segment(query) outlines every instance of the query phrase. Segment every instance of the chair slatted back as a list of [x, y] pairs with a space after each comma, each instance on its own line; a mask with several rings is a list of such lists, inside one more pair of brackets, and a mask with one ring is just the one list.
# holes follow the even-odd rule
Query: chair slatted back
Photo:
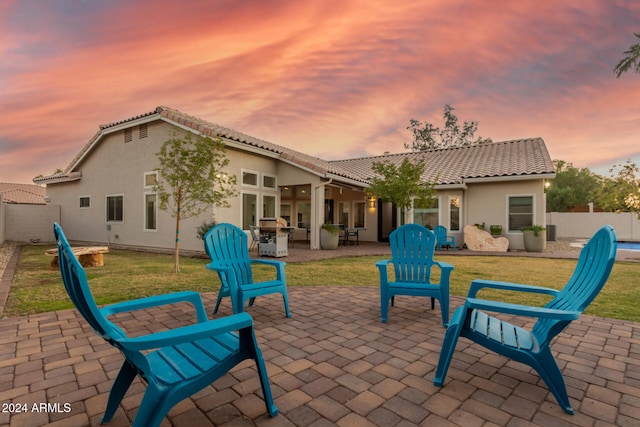
[[[576, 267], [571, 277], [565, 286], [556, 297], [545, 306], [549, 308], [574, 311], [583, 311], [596, 297], [606, 282], [613, 267], [615, 259], [617, 247], [615, 232], [611, 226], [607, 225], [598, 230], [581, 251]], [[570, 322], [548, 319], [540, 319], [531, 331], [539, 338], [552, 337], [565, 328]]]
[[231, 267], [234, 271], [238, 285], [252, 284], [253, 282], [251, 263], [248, 253], [247, 234], [238, 227], [234, 225], [226, 223], [222, 223], [211, 229], [204, 235], [205, 249], [210, 258], [219, 262], [226, 267]]
[[393, 231], [389, 236], [392, 258], [396, 280], [401, 282], [420, 283], [430, 282], [430, 276], [436, 244], [436, 237], [434, 233], [423, 226], [418, 224], [405, 224], [405, 225]]
[[433, 231], [437, 238], [443, 241], [445, 241], [447, 237], [447, 228], [441, 225], [438, 225], [433, 228]]
[[61, 227], [56, 223], [54, 226], [54, 233], [58, 250], [58, 261], [64, 285], [67, 292], [74, 305], [96, 333], [112, 344], [116, 345], [113, 338], [124, 337], [125, 335], [121, 330], [106, 319], [100, 312], [89, 287], [85, 271], [75, 256]]

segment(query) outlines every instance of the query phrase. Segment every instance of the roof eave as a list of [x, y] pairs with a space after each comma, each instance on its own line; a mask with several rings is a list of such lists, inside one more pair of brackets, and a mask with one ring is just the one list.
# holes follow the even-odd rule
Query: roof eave
[[78, 171], [67, 174], [58, 174], [54, 175], [35, 178], [32, 181], [37, 184], [53, 184], [58, 183], [71, 182], [79, 180], [82, 178], [82, 173]]
[[533, 174], [511, 175], [507, 175], [484, 177], [467, 178], [463, 178], [463, 182], [466, 184], [475, 183], [500, 182], [511, 181], [523, 181], [530, 180], [551, 179], [555, 178], [556, 173], [541, 173], [539, 174]]

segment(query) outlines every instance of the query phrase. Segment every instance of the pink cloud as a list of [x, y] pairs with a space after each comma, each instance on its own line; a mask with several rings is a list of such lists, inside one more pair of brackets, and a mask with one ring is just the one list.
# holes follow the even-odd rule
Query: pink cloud
[[[53, 11], [37, 21], [40, 32], [15, 24], [8, 30], [0, 26], [0, 52], [12, 62], [0, 66], [0, 164], [4, 181], [7, 173], [27, 182], [34, 176], [65, 166], [96, 131], [99, 124], [147, 112], [159, 105], [167, 105], [268, 140], [330, 159], [402, 150], [410, 135], [405, 129], [410, 117], [440, 125], [444, 103], [452, 103], [461, 120], [478, 120], [478, 134], [495, 140], [543, 136], [553, 157], [585, 165], [613, 157], [615, 152], [636, 152], [638, 75], [616, 80], [611, 69], [623, 50], [627, 48], [640, 12], [638, 6], [596, 1], [552, 4], [531, 1], [481, 4], [444, 1], [423, 2], [353, 1], [224, 3], [194, 0], [186, 9], [178, 1], [165, 0], [152, 2], [81, 3], [75, 11]], [[21, 1], [0, 7], [0, 15], [15, 22]]]

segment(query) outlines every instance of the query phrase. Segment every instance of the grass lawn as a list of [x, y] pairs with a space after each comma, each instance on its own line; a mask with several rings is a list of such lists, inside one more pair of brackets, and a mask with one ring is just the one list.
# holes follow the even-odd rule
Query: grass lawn
[[[194, 290], [200, 292], [216, 291], [220, 284], [216, 274], [203, 268], [208, 260], [181, 257], [181, 273], [173, 274], [173, 255], [168, 255], [112, 250], [105, 257], [105, 267], [86, 268], [92, 291], [99, 305], [180, 290]], [[451, 277], [451, 294], [462, 296], [466, 295], [471, 281], [476, 278], [499, 280], [558, 288], [564, 287], [574, 268], [577, 261], [539, 258], [483, 256], [440, 256], [436, 259], [453, 264], [455, 268]], [[45, 256], [43, 246], [23, 246], [3, 317], [9, 317], [72, 308], [61, 281], [59, 271], [50, 267], [51, 257]], [[375, 262], [384, 256], [342, 258], [302, 263], [288, 263], [286, 269], [288, 286], [379, 286], [379, 277]], [[636, 308], [640, 301], [640, 263], [617, 262], [604, 289], [584, 313], [604, 317], [640, 322], [640, 311]], [[529, 294], [491, 293], [487, 292], [479, 296], [539, 306], [546, 302], [545, 298]], [[255, 270], [255, 278], [259, 280], [274, 277], [273, 269], [261, 267]]]

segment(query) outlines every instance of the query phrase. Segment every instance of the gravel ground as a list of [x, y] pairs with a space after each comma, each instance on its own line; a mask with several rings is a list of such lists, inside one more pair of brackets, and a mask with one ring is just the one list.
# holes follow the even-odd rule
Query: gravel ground
[[0, 245], [0, 276], [1, 278], [7, 265], [13, 254], [16, 245], [12, 242], [5, 242]]

